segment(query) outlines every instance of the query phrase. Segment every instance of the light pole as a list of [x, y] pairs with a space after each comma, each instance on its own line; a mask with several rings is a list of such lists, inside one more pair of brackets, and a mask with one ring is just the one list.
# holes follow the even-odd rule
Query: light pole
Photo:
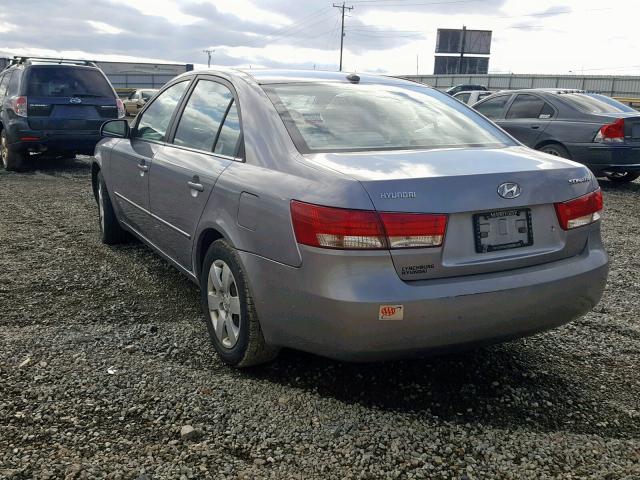
[[208, 57], [208, 68], [212, 67], [211, 66], [211, 59], [215, 50], [216, 49], [206, 49], [202, 51], [204, 52], [202, 53], [206, 53]]

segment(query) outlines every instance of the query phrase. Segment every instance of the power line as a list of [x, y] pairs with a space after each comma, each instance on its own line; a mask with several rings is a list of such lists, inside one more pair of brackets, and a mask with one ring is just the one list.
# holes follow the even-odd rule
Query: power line
[[340, 54], [339, 71], [342, 71], [343, 48], [344, 40], [345, 33], [344, 32], [344, 24], [345, 10], [353, 10], [354, 6], [346, 7], [345, 2], [340, 6], [334, 3], [332, 6], [341, 10], [341, 16], [342, 22], [341, 26], [340, 49]]

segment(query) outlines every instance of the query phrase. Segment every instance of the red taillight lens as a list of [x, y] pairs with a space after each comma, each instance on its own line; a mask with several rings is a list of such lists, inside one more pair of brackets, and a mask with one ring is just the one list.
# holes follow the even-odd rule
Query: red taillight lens
[[126, 117], [125, 116], [126, 114], [124, 105], [121, 99], [117, 98], [116, 101], [118, 113], [118, 118]]
[[353, 210], [321, 206], [295, 201], [291, 201], [292, 222], [297, 241], [302, 244], [316, 247], [342, 249], [376, 249], [430, 247], [440, 246], [444, 238], [447, 219], [446, 215], [391, 213], [378, 213], [373, 211]]
[[625, 123], [623, 117], [610, 124], [607, 124], [601, 127], [594, 140], [594, 141], [599, 142], [624, 142], [624, 137]]
[[318, 247], [344, 249], [377, 249], [386, 247], [384, 232], [375, 212], [360, 210], [350, 210], [309, 204], [296, 201], [291, 201], [291, 212], [295, 234], [298, 242], [302, 244]]
[[27, 96], [19, 96], [11, 98], [11, 107], [15, 114], [22, 117], [27, 117]]
[[559, 222], [561, 226], [564, 230], [568, 230], [590, 224], [600, 219], [603, 206], [603, 199], [601, 190], [599, 189], [588, 194], [566, 202], [560, 203], [556, 203], [555, 207]]
[[388, 243], [390, 248], [404, 248], [433, 247], [442, 245], [445, 233], [447, 221], [447, 216], [440, 214], [398, 213], [379, 213], [380, 217], [386, 232]]

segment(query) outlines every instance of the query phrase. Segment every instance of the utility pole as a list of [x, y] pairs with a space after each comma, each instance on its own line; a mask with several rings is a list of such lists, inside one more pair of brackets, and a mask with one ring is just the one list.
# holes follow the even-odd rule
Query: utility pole
[[352, 6], [348, 7], [345, 6], [345, 2], [342, 3], [344, 4], [340, 5], [333, 4], [333, 7], [341, 9], [341, 16], [342, 20], [341, 27], [341, 37], [340, 52], [340, 56], [339, 71], [342, 71], [343, 47], [343, 42], [345, 34], [344, 31], [344, 26], [345, 10], [351, 10], [355, 7]]
[[419, 55], [416, 55], [416, 76], [419, 76]]
[[461, 44], [461, 48], [457, 72], [458, 74], [462, 74], [463, 66], [463, 60], [465, 51], [466, 43], [466, 26], [463, 25], [462, 31]]
[[215, 49], [207, 49], [203, 50], [203, 53], [206, 53], [208, 57], [208, 68], [212, 67], [211, 66], [211, 60], [212, 56], [215, 51]]

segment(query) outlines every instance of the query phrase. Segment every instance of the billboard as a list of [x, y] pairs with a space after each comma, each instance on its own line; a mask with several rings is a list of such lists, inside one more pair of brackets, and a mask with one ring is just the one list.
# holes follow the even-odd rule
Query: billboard
[[452, 54], [456, 54], [463, 53], [463, 31], [464, 33], [464, 54], [490, 54], [491, 39], [492, 31], [488, 30], [438, 29], [437, 33], [436, 48], [435, 53]]
[[[489, 57], [483, 57], [465, 56], [461, 58], [458, 56], [436, 56], [434, 66], [434, 74], [468, 74], [473, 75], [488, 74]], [[462, 62], [460, 70], [458, 68], [460, 62]]]

